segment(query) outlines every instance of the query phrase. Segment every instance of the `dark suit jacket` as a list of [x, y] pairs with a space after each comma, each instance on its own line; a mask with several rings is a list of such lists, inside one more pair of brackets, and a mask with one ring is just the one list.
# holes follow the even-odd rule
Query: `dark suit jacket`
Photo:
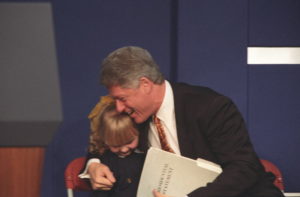
[[[193, 197], [265, 197], [269, 196], [272, 197], [283, 196], [280, 190], [275, 187], [272, 182], [274, 177], [269, 174], [265, 173], [263, 167], [260, 163], [258, 158], [250, 141], [244, 121], [240, 113], [234, 103], [228, 98], [208, 88], [196, 86], [192, 86], [182, 83], [172, 84], [174, 98], [177, 132], [180, 150], [182, 155], [193, 159], [202, 158], [220, 164], [224, 172], [213, 182], [190, 193], [188, 196]], [[142, 130], [140, 137], [140, 149], [147, 150], [148, 122], [140, 126]]]

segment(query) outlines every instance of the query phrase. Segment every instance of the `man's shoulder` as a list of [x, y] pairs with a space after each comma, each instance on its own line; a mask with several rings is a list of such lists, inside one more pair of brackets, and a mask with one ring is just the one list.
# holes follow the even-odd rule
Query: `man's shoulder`
[[180, 82], [178, 83], [171, 83], [172, 88], [175, 96], [182, 96], [180, 95], [187, 97], [190, 95], [196, 96], [207, 97], [213, 97], [222, 96], [221, 94], [212, 89], [208, 87], [196, 85], [192, 85], [185, 83]]
[[178, 107], [182, 109], [184, 108], [187, 109], [195, 108], [205, 109], [210, 106], [217, 105], [225, 105], [229, 103], [231, 103], [231, 99], [226, 96], [223, 95], [208, 87], [191, 85], [186, 83], [173, 83], [172, 86], [174, 96], [174, 100], [175, 106], [178, 110]]

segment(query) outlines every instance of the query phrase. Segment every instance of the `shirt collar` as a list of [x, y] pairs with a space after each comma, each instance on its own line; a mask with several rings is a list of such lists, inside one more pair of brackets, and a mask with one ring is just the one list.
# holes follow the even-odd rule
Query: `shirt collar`
[[170, 115], [174, 113], [174, 103], [173, 92], [170, 84], [166, 79], [165, 81], [165, 86], [166, 84], [164, 99], [163, 97], [163, 101], [156, 115], [160, 120], [166, 123], [171, 122], [172, 120], [172, 116]]

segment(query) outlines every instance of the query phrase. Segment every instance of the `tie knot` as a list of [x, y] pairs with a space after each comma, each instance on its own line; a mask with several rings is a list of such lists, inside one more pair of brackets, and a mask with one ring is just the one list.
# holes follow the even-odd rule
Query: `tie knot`
[[153, 120], [153, 121], [155, 124], [160, 123], [160, 119], [155, 115], [154, 114], [152, 118]]

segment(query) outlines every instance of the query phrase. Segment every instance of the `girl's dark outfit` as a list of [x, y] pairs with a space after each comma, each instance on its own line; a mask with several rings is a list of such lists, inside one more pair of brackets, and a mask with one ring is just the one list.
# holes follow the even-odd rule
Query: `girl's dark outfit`
[[99, 157], [102, 163], [108, 166], [113, 173], [116, 181], [112, 189], [108, 191], [101, 191], [99, 190], [93, 191], [93, 197], [136, 197], [137, 190], [140, 177], [142, 170], [145, 157], [145, 154], [133, 152], [128, 156], [124, 158], [122, 158], [115, 154], [110, 151], [106, 151], [103, 155]]

